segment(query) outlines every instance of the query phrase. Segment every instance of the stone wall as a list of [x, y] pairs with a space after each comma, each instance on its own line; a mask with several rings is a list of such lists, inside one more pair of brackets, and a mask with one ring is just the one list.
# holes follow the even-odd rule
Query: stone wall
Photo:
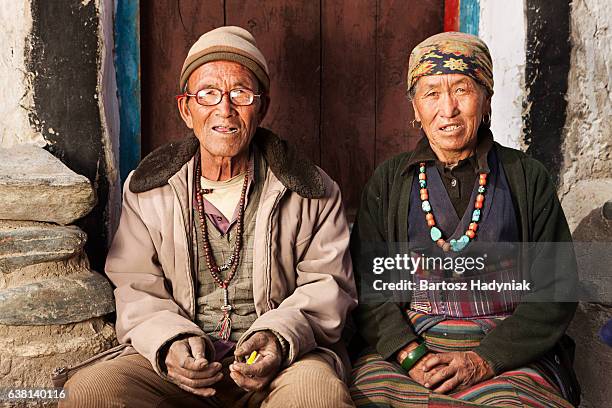
[[[595, 251], [599, 254], [612, 254], [612, 217], [603, 208], [605, 202], [612, 200], [612, 86], [612, 3], [608, 0], [573, 0], [571, 7], [571, 64], [568, 81], [566, 121], [563, 142], [563, 164], [561, 168], [559, 193], [576, 242], [596, 242], [592, 248], [580, 243], [585, 252]], [[598, 333], [602, 326], [612, 318], [612, 274], [611, 263], [600, 262], [594, 267], [579, 268], [582, 288], [599, 288], [600, 294], [591, 302], [581, 303], [569, 331], [577, 344], [576, 370], [583, 389], [582, 407], [589, 408], [609, 406], [612, 399], [612, 390], [609, 386], [609, 371], [612, 366], [612, 349], [600, 340]]]
[[120, 206], [120, 191], [118, 161], [119, 116], [114, 64], [113, 18], [114, 0], [96, 0], [65, 2], [41, 0], [25, 0], [16, 2], [4, 2], [0, 8], [0, 20], [4, 24], [0, 34], [0, 79], [3, 85], [0, 89], [0, 148], [27, 144], [43, 147], [57, 157], [72, 170], [88, 178], [95, 187], [99, 200], [90, 213], [78, 221], [79, 226], [91, 236], [86, 246], [92, 263], [98, 270], [102, 268], [112, 232], [118, 221]]
[[[111, 285], [106, 278], [90, 269], [87, 257], [83, 251], [87, 236], [82, 230], [69, 224], [84, 216], [95, 206], [95, 194], [88, 179], [74, 173], [48, 152], [35, 146], [18, 146], [0, 149], [0, 387], [52, 387], [50, 376], [54, 368], [74, 365], [111, 346], [116, 342], [114, 328], [101, 317], [114, 311], [114, 302]], [[7, 402], [4, 406], [19, 406]]]
[[[118, 183], [118, 114], [113, 53], [113, 0], [93, 0], [62, 2], [42, 0], [26, 0], [17, 2], [3, 2], [0, 13], [3, 28], [0, 32], [0, 114], [3, 120], [0, 124], [0, 391], [12, 387], [51, 387], [50, 373], [57, 367], [71, 366], [115, 344], [114, 328], [102, 317], [114, 311], [112, 287], [104, 276], [96, 272], [102, 270], [109, 239], [119, 214], [120, 190]], [[0, 398], [0, 406], [16, 406]], [[30, 406], [42, 406], [39, 400]]]
[[[572, 48], [567, 97], [568, 103], [563, 147], [564, 163], [561, 173], [561, 194], [566, 195], [581, 180], [610, 179], [612, 174], [612, 100], [612, 3], [608, 0], [574, 0], [572, 4], [571, 23], [571, 36]], [[612, 199], [612, 187], [608, 187], [608, 199]], [[594, 207], [602, 204], [601, 200], [593, 204]]]

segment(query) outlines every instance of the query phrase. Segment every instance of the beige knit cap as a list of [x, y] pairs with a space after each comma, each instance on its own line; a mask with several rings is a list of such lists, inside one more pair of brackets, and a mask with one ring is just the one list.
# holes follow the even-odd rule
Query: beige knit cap
[[257, 47], [256, 41], [250, 32], [240, 27], [234, 26], [224, 26], [212, 30], [202, 35], [194, 44], [190, 49], [182, 67], [180, 78], [179, 87], [181, 93], [184, 88], [191, 73], [199, 67], [207, 62], [223, 60], [236, 62], [246, 67], [252, 71], [262, 84], [265, 90], [268, 91], [270, 83], [268, 66], [262, 53]]

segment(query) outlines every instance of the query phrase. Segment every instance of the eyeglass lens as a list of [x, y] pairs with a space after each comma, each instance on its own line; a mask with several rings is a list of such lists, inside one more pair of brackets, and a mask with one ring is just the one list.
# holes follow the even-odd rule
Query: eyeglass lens
[[[209, 88], [207, 89], [203, 89], [197, 92], [196, 97], [199, 104], [207, 106], [211, 106], [220, 103], [224, 94], [221, 90], [213, 88]], [[241, 106], [252, 104], [255, 94], [251, 91], [247, 89], [242, 89], [240, 88], [231, 90], [228, 92], [231, 103]]]

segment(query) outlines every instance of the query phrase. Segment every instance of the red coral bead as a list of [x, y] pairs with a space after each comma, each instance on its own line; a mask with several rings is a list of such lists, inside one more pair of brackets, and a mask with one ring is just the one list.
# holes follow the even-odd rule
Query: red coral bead
[[478, 228], [478, 224], [473, 222], [469, 224], [469, 230], [471, 230], [475, 232]]
[[427, 220], [427, 223], [429, 227], [435, 226], [435, 220], [431, 219], [432, 220]]
[[433, 214], [431, 213], [427, 213], [425, 217], [426, 217], [426, 220], [433, 220], [434, 218]]
[[475, 236], [476, 235], [474, 231], [472, 230], [467, 230], [465, 234], [467, 236], [471, 239], [473, 239]]
[[483, 203], [481, 202], [477, 202], [479, 201], [475, 202], [474, 207], [477, 209], [481, 209], [483, 207]]
[[426, 180], [426, 174], [424, 173], [419, 173], [419, 180]]

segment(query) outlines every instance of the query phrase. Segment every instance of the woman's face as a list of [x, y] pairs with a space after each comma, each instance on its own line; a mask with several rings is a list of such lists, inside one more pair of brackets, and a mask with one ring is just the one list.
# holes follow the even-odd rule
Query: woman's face
[[471, 152], [476, 145], [478, 128], [484, 115], [490, 113], [490, 98], [482, 87], [470, 77], [460, 74], [444, 74], [440, 75], [422, 76], [417, 82], [415, 95], [412, 102], [415, 114], [415, 119], [420, 122], [434, 152], [447, 156], [455, 156], [462, 153]]

